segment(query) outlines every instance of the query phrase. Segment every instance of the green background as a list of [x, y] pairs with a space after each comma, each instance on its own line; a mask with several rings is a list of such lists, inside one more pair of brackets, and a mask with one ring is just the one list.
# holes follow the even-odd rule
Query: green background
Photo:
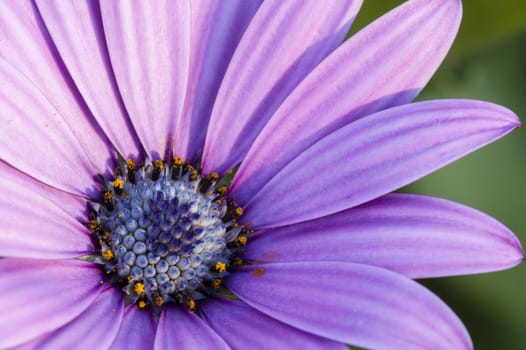
[[[434, 77], [417, 99], [422, 100], [441, 98], [470, 98], [491, 101], [510, 108], [526, 123], [526, 0], [464, 0], [463, 4], [464, 12], [462, 23], [456, 40], [446, 59]], [[450, 199], [474, 207], [495, 217], [515, 232], [526, 247], [526, 125], [499, 140], [407, 187], [403, 191], [426, 194]], [[509, 270], [487, 274], [426, 280], [422, 282], [444, 300], [461, 318], [470, 332], [476, 349], [481, 350], [491, 349], [526, 350], [526, 263]], [[366, 0], [352, 30], [354, 32], [403, 1], [387, 0]]]

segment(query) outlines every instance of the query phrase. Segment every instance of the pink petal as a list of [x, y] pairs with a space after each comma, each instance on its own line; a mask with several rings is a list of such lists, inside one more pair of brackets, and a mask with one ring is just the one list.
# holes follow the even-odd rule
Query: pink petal
[[151, 311], [143, 309], [139, 309], [134, 303], [126, 307], [119, 331], [113, 343], [109, 349], [116, 350], [120, 350], [124, 349], [131, 350], [136, 350], [153, 349], [155, 333], [157, 325], [157, 321], [154, 315]]
[[362, 0], [332, 1], [265, 1], [250, 24], [232, 59], [218, 94], [208, 129], [203, 157], [203, 169], [205, 173], [216, 171], [221, 173], [239, 163], [257, 135], [283, 101], [313, 68], [342, 42], [361, 4]]
[[308, 262], [259, 265], [241, 268], [226, 279], [227, 287], [243, 301], [260, 311], [289, 325], [320, 336], [365, 348], [386, 349], [471, 349], [472, 345], [468, 333], [456, 315], [437, 297], [417, 283], [401, 275], [375, 267], [357, 264], [333, 262]]
[[0, 285], [5, 286], [0, 294], [0, 309], [9, 311], [0, 318], [0, 348], [9, 348], [28, 341], [48, 332], [53, 331], [74, 319], [88, 308], [99, 294], [101, 290], [101, 271], [94, 264], [73, 260], [29, 260], [4, 258], [0, 260]]
[[110, 147], [105, 136], [85, 106], [62, 62], [33, 2], [25, 0], [18, 1], [6, 1], [2, 3], [2, 11], [0, 11], [0, 35], [1, 39], [0, 54], [12, 67], [25, 75], [54, 107], [79, 143], [97, 172], [103, 173], [107, 165], [105, 164], [110, 155]]
[[455, 203], [440, 199], [416, 195], [390, 194], [358, 207], [314, 220], [288, 226], [258, 232], [250, 237], [250, 243], [246, 246], [244, 260], [260, 263], [300, 261], [333, 261], [352, 262], [378, 266], [403, 274], [411, 278], [424, 278], [494, 271], [511, 267], [522, 261], [523, 253], [520, 243], [512, 232], [494, 219], [474, 209]]
[[151, 2], [105, 1], [101, 2], [101, 12], [105, 35], [112, 67], [123, 101], [131, 120], [146, 151], [158, 157], [164, 157], [167, 146], [171, 146], [173, 135], [169, 135], [175, 120], [182, 112], [188, 75], [190, 35], [189, 2], [181, 0], [176, 1], [167, 0]]
[[114, 77], [105, 42], [98, 1], [47, 1], [37, 0], [36, 3], [39, 11], [59, 54], [85, 102], [100, 126], [113, 144], [123, 156], [138, 155], [140, 149], [135, 134], [124, 109]]
[[195, 0], [190, 3], [190, 18], [191, 22], [189, 76], [184, 107], [184, 112], [180, 114], [173, 130], [175, 154], [187, 160], [197, 160], [201, 153], [203, 148], [206, 131], [212, 108], [220, 85], [231, 58], [243, 33], [260, 5], [262, 0], [239, 0], [221, 1]]
[[262, 188], [245, 207], [244, 220], [253, 224], [256, 228], [273, 227], [290, 224], [328, 215], [366, 202], [399, 188], [501, 137], [520, 125], [518, 118], [509, 110], [491, 103], [467, 100], [439, 100], [406, 105], [382, 111], [350, 124], [324, 138], [304, 152], [285, 167]]
[[271, 178], [305, 149], [328, 134], [357, 119], [380, 110], [410, 102], [426, 84], [442, 61], [452, 43], [459, 26], [461, 15], [461, 3], [457, 0], [415, 0], [407, 2], [383, 16], [349, 39], [302, 82], [283, 104], [255, 141], [240, 167], [232, 184], [231, 191], [238, 203], [245, 204]]
[[85, 201], [66, 193], [57, 191], [50, 187], [39, 183], [0, 161], [0, 191], [2, 195], [0, 199], [0, 225], [1, 229], [0, 242], [0, 256], [6, 257], [43, 258], [59, 259], [76, 257], [87, 254], [94, 249], [88, 231], [69, 211], [74, 208], [77, 215], [83, 214], [86, 208]]

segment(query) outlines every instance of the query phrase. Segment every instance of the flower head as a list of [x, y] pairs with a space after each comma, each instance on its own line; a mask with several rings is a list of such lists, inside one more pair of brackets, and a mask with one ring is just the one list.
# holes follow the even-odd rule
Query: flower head
[[511, 111], [490, 103], [471, 100], [446, 100], [411, 103], [446, 55], [460, 23], [461, 5], [459, 0], [410, 0], [377, 20], [343, 43], [361, 0], [310, 1], [166, 1], [150, 2], [4, 1], [0, 15], [0, 158], [0, 224], [0, 305], [5, 312], [0, 321], [0, 348], [139, 348], [143, 349], [340, 348], [344, 342], [367, 348], [472, 348], [471, 341], [462, 323], [442, 301], [412, 279], [492, 271], [512, 267], [524, 258], [519, 241], [506, 227], [481, 212], [441, 199], [391, 192], [510, 132], [521, 123]]

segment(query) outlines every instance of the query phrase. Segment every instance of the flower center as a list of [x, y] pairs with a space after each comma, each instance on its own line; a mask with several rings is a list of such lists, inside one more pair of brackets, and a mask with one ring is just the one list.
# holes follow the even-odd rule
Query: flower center
[[241, 260], [237, 256], [246, 243], [248, 231], [235, 221], [242, 215], [242, 209], [224, 198], [227, 190], [215, 172], [203, 178], [193, 166], [176, 157], [169, 162], [158, 161], [146, 161], [144, 165], [137, 167], [135, 160], [121, 161], [112, 181], [105, 180], [101, 203], [89, 202], [92, 210], [89, 227], [95, 236], [99, 250], [93, 261], [101, 264], [110, 277], [112, 283], [121, 285], [130, 303], [137, 303], [139, 307], [159, 308], [166, 303], [179, 303], [193, 310], [196, 302], [220, 291], [222, 279], [228, 274], [228, 268]]

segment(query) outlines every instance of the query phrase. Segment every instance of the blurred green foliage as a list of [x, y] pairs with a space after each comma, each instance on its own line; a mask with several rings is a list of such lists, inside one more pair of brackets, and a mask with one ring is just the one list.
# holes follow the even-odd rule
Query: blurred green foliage
[[[443, 98], [469, 98], [486, 100], [509, 107], [526, 123], [526, 0], [464, 0], [464, 16], [458, 36], [448, 56], [432, 80], [420, 95], [419, 100]], [[473, 207], [492, 215], [513, 230], [526, 246], [526, 128], [522, 127], [500, 140], [450, 165], [403, 189], [408, 192], [426, 194], [450, 199]], [[497, 349], [522, 350], [526, 348], [526, 263], [513, 269], [489, 274], [446, 278], [421, 281], [447, 302], [464, 322], [471, 334], [476, 349], [481, 350]], [[399, 0], [366, 0], [352, 32], [354, 32], [390, 9], [403, 2]]]

